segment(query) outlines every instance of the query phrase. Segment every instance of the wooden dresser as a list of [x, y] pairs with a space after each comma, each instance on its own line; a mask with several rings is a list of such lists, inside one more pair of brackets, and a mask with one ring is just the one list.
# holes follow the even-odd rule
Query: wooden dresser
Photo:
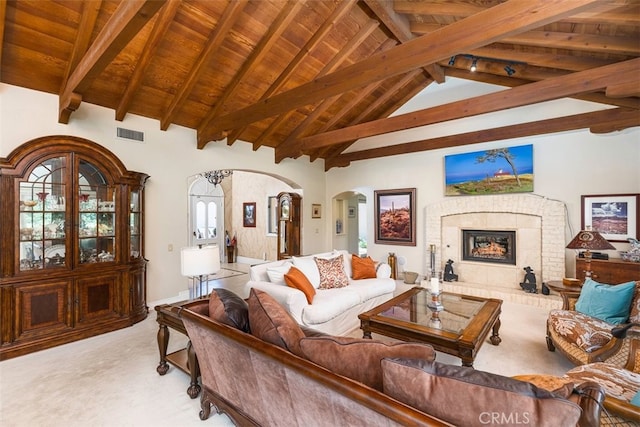
[[[591, 260], [592, 278], [600, 283], [611, 284], [618, 284], [634, 280], [640, 280], [640, 263], [620, 260], [622, 259], [611, 259], [607, 260]], [[576, 278], [584, 282], [585, 277], [586, 263], [584, 259], [578, 257], [576, 260]]]

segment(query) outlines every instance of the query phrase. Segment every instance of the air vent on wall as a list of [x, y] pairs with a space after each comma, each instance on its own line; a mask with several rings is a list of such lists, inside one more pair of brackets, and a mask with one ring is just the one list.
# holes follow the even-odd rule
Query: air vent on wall
[[125, 139], [134, 140], [132, 141], [144, 142], [144, 133], [140, 131], [137, 131], [118, 127], [117, 130], [117, 137]]

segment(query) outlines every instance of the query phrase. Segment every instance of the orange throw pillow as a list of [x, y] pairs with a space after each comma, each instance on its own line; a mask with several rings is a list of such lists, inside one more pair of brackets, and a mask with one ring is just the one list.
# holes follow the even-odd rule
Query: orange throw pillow
[[287, 274], [284, 275], [284, 280], [286, 284], [290, 287], [298, 289], [302, 291], [305, 295], [309, 304], [312, 304], [313, 299], [316, 293], [315, 289], [306, 276], [296, 267], [292, 266]]
[[377, 278], [376, 271], [376, 267], [374, 261], [370, 257], [362, 258], [352, 253], [352, 278], [355, 280], [373, 278]]

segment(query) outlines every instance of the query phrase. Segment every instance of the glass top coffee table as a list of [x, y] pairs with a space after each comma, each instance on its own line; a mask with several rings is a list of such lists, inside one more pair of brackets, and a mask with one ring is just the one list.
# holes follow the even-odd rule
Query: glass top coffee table
[[439, 298], [442, 305], [439, 310], [428, 306], [431, 296], [427, 288], [415, 287], [366, 312], [359, 315], [364, 337], [369, 338], [374, 333], [405, 341], [425, 342], [431, 345], [437, 350], [461, 358], [463, 366], [472, 366], [477, 353], [491, 331], [490, 342], [495, 346], [501, 342], [498, 332], [500, 327], [500, 317], [502, 300], [447, 293], [442, 293]]

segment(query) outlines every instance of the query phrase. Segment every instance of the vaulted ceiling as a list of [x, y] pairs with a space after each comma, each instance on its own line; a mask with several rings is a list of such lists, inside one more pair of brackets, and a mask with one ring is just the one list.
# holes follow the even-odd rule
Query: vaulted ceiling
[[[176, 124], [197, 130], [197, 145], [246, 143], [275, 148], [275, 162], [304, 155], [325, 160], [325, 169], [347, 165], [352, 161], [473, 143], [585, 128], [600, 134], [640, 125], [640, 2], [636, 0], [422, 0], [305, 0], [95, 0], [89, 1], [1, 0], [0, 9], [1, 82], [59, 95], [59, 122], [68, 124], [85, 102], [113, 109], [117, 121], [132, 113], [158, 120], [161, 130]], [[518, 124], [466, 133], [357, 151], [344, 151], [360, 138], [537, 103], [565, 97], [591, 101], [614, 107], [593, 112]], [[505, 86], [502, 91], [391, 117], [393, 112], [429, 85], [442, 84], [448, 76]]]

